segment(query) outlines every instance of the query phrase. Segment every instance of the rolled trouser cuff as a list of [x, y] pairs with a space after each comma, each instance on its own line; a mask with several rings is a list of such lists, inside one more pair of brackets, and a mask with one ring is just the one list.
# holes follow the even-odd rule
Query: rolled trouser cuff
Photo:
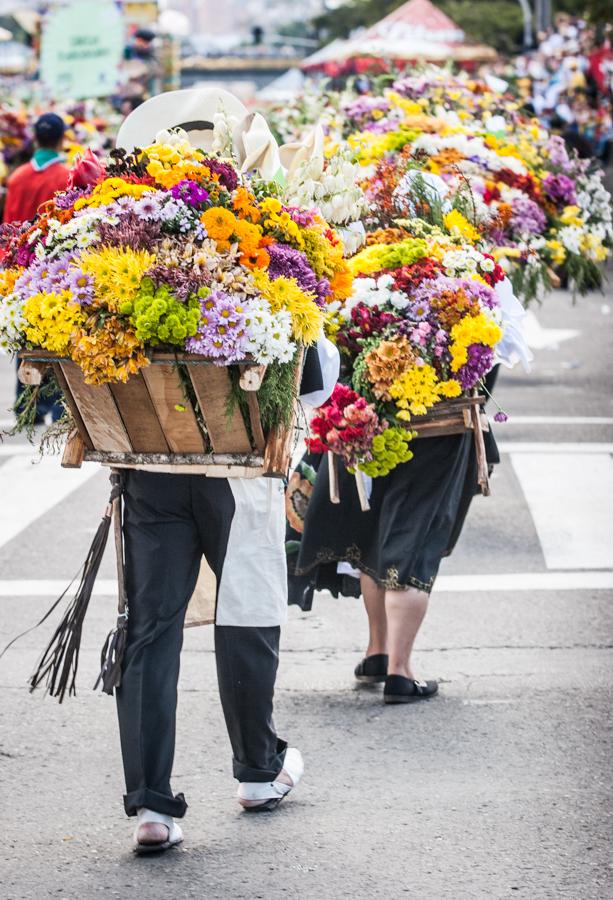
[[233, 773], [235, 778], [240, 782], [253, 782], [262, 783], [274, 781], [282, 769], [286, 751], [288, 746], [287, 742], [277, 739], [276, 754], [268, 769], [255, 768], [245, 764], [241, 763], [235, 759], [233, 761]]
[[135, 816], [139, 808], [143, 807], [176, 818], [183, 818], [188, 807], [183, 794], [179, 793], [175, 796], [160, 793], [146, 788], [142, 788], [124, 795], [124, 806], [127, 816]]

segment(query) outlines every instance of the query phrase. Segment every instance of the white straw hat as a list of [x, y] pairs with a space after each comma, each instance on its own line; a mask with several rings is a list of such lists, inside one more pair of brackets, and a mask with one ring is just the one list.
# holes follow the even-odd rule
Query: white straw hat
[[128, 115], [120, 127], [117, 138], [117, 146], [130, 151], [137, 147], [142, 147], [153, 143], [160, 130], [180, 127], [188, 133], [192, 145], [208, 150], [211, 146], [214, 116], [218, 113], [223, 112], [241, 122], [247, 115], [247, 109], [237, 97], [225, 90], [213, 88], [195, 88], [163, 93], [150, 98]]

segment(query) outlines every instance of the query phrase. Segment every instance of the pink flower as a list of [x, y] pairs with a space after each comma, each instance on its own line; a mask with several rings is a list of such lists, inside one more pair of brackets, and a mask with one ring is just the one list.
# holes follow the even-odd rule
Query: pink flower
[[77, 161], [70, 173], [67, 187], [68, 189], [83, 188], [96, 184], [105, 177], [105, 168], [89, 147], [82, 158]]

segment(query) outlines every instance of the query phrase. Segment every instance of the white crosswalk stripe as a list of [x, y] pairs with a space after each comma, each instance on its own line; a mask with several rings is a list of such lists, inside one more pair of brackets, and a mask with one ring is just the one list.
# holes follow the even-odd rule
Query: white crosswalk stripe
[[[503, 441], [500, 448], [510, 461], [536, 529], [547, 571], [502, 573], [500, 564], [496, 573], [453, 575], [453, 568], [438, 579], [437, 589], [443, 591], [613, 589], [613, 442], [558, 443]], [[61, 470], [57, 456], [33, 461], [31, 445], [5, 444], [0, 450], [4, 458], [0, 464], [0, 548], [22, 532], [39, 517], [52, 514], [52, 509], [99, 472], [99, 467], [90, 464], [76, 470]], [[36, 596], [55, 595], [65, 587], [66, 581], [46, 580], [25, 580], [0, 580], [0, 596]], [[99, 581], [97, 593], [114, 594], [114, 581]], [[507, 562], [512, 569], [512, 559]]]
[[30, 453], [10, 457], [0, 467], [0, 547], [10, 541], [43, 514], [47, 513], [74, 491], [96, 474], [98, 470], [96, 466], [84, 466], [80, 469], [60, 470], [58, 458], [48, 456], [36, 461], [31, 458], [32, 448], [28, 447]]

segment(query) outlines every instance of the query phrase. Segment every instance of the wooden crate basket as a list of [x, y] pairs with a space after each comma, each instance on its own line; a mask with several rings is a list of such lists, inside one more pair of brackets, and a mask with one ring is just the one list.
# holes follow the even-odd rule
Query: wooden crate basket
[[[120, 468], [138, 467], [156, 471], [200, 473], [222, 477], [287, 476], [293, 447], [295, 418], [289, 426], [278, 425], [265, 434], [262, 425], [257, 393], [264, 378], [266, 367], [249, 361], [240, 364], [240, 387], [245, 393], [248, 407], [249, 431], [238, 406], [228, 415], [228, 402], [232, 389], [231, 377], [227, 367], [214, 365], [206, 358], [191, 354], [154, 352], [148, 365], [123, 383], [87, 385], [79, 365], [44, 351], [21, 352], [19, 378], [26, 384], [39, 384], [47, 368], [52, 367], [77, 428], [67, 442], [62, 463], [64, 467], [80, 467], [83, 461], [93, 461]], [[296, 366], [296, 386], [300, 377], [302, 358]], [[188, 397], [188, 393], [196, 398], [199, 415]], [[189, 379], [190, 391], [186, 391], [182, 380]]]
[[[483, 496], [490, 496], [489, 475], [483, 433], [489, 430], [489, 424], [482, 410], [487, 398], [476, 393], [469, 397], [461, 397], [440, 402], [426, 415], [413, 417], [407, 425], [407, 429], [417, 432], [417, 438], [430, 438], [469, 432], [473, 432], [477, 464], [477, 480]], [[329, 493], [331, 502], [336, 504], [340, 502], [338, 475], [337, 468], [339, 457], [328, 451]], [[362, 510], [366, 511], [370, 509], [363, 476], [359, 469], [355, 471], [356, 486]]]

